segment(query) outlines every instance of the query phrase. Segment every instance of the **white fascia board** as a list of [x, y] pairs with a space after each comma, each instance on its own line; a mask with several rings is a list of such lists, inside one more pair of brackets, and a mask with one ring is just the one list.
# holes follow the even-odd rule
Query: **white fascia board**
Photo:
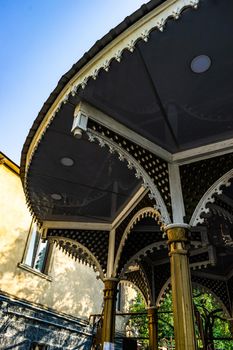
[[82, 222], [60, 221], [44, 221], [42, 226], [44, 230], [45, 229], [65, 229], [84, 230], [93, 230], [110, 231], [111, 229], [111, 224], [102, 223], [98, 223]]
[[145, 138], [111, 117], [85, 102], [80, 103], [82, 109], [90, 119], [96, 122], [114, 132], [115, 132], [128, 140], [133, 142], [138, 145], [165, 160], [169, 162], [172, 160], [172, 154], [163, 148]]
[[172, 163], [176, 163], [180, 165], [186, 164], [199, 161], [205, 159], [212, 158], [218, 156], [219, 156], [233, 152], [233, 138], [219, 142], [214, 143], [203, 146], [201, 146], [188, 150], [187, 150], [180, 152], [174, 153], [171, 158]]

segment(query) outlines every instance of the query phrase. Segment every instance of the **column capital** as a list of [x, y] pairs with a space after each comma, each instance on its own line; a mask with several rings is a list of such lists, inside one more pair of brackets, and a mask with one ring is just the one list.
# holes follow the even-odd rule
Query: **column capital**
[[183, 223], [173, 223], [166, 225], [164, 229], [165, 232], [170, 229], [177, 228], [183, 228], [187, 230], [190, 230], [191, 226], [189, 224]]
[[116, 299], [117, 289], [117, 285], [119, 280], [115, 278], [106, 278], [108, 279], [104, 279], [104, 291], [103, 289], [104, 295], [104, 299]]
[[190, 227], [189, 225], [185, 224], [171, 224], [166, 226], [165, 231], [167, 235], [168, 239], [168, 243], [169, 247], [172, 243], [180, 242], [184, 242], [184, 243], [188, 241], [187, 232], [189, 231]]
[[103, 281], [105, 282], [109, 281], [114, 282], [119, 282], [119, 280], [120, 279], [111, 277], [109, 278], [104, 278]]

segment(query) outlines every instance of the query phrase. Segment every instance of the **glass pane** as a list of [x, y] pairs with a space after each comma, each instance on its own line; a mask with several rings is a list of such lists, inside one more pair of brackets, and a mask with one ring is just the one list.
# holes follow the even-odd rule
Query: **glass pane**
[[44, 268], [45, 258], [46, 258], [47, 244], [47, 240], [46, 242], [42, 242], [41, 238], [38, 245], [36, 260], [35, 258], [35, 261], [34, 268], [42, 272]]
[[36, 225], [33, 225], [32, 227], [32, 231], [30, 237], [29, 244], [25, 261], [26, 264], [32, 267], [34, 263], [37, 251], [37, 240], [38, 242], [37, 233], [37, 229]]

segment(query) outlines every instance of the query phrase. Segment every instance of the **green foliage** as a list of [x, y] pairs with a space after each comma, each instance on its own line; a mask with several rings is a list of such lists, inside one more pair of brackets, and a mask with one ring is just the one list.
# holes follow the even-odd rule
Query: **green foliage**
[[[217, 301], [212, 294], [198, 290], [200, 289], [194, 289], [193, 293], [193, 297], [195, 308], [195, 314], [198, 321], [196, 327], [196, 331], [199, 347], [205, 349], [216, 349], [233, 350], [233, 341], [225, 340], [213, 340], [213, 338], [231, 338], [231, 335], [229, 321], [227, 321], [221, 306]], [[158, 337], [160, 340], [165, 338], [169, 340], [174, 338], [174, 329], [172, 309], [172, 303], [171, 292], [166, 295], [161, 304], [159, 310], [158, 333]], [[131, 326], [136, 332], [139, 337], [148, 337], [148, 325], [147, 314], [135, 316], [130, 319]], [[140, 312], [145, 311], [145, 305], [142, 297], [138, 294], [130, 310], [132, 312]], [[149, 343], [144, 341], [143, 343], [145, 347]]]
[[[146, 312], [145, 314], [136, 315], [130, 318], [130, 326], [135, 333], [136, 336], [143, 338], [147, 338], [149, 337], [148, 326], [148, 322], [147, 316]], [[135, 300], [133, 304], [130, 308], [130, 312], [136, 312], [134, 313], [141, 312], [145, 312], [146, 310], [145, 304], [141, 294], [138, 293]], [[148, 340], [146, 339], [141, 339], [141, 341], [140, 341], [144, 348], [147, 348], [148, 344]]]
[[173, 321], [172, 304], [171, 294], [169, 292], [164, 298], [161, 304], [159, 309], [158, 320], [158, 338], [161, 339], [165, 339], [163, 338], [169, 339], [174, 338], [174, 325]]
[[203, 348], [211, 348], [229, 350], [233, 349], [233, 341], [213, 340], [213, 338], [231, 338], [230, 325], [225, 316], [221, 306], [211, 293], [202, 292], [198, 289], [194, 289], [193, 296], [195, 311], [199, 313], [201, 320], [201, 328], [199, 325], [199, 334], [201, 339], [201, 335], [200, 328], [202, 329], [203, 335], [204, 340], [202, 340]]

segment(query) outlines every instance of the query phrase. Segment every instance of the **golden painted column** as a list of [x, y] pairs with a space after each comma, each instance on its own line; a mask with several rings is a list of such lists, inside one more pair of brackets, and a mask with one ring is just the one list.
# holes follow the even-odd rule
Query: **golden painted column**
[[113, 278], [109, 278], [104, 281], [104, 308], [103, 315], [102, 336], [102, 349], [107, 348], [109, 342], [110, 343], [114, 343], [115, 329], [115, 316], [116, 302], [117, 288], [118, 280]]
[[175, 334], [176, 350], [197, 350], [194, 324], [194, 314], [192, 296], [192, 292], [190, 272], [188, 257], [188, 248], [187, 229], [188, 225], [182, 224], [178, 225], [172, 224], [167, 226], [166, 230], [168, 238], [168, 243], [170, 252], [169, 255], [170, 257], [171, 271], [172, 296], [174, 319], [174, 328]]
[[149, 350], [158, 350], [158, 325], [157, 308], [155, 307], [149, 307], [148, 310], [148, 320], [149, 338]]

